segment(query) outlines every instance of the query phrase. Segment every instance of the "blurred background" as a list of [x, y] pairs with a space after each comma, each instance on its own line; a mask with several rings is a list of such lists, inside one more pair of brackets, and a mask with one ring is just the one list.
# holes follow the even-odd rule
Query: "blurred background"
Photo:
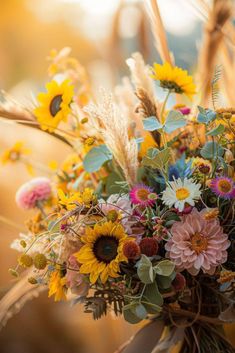
[[[159, 59], [154, 46], [149, 22], [145, 9], [146, 1], [122, 0], [1, 0], [0, 23], [0, 89], [4, 89], [22, 103], [27, 104], [42, 87], [47, 80], [47, 71], [48, 63], [46, 59], [52, 49], [60, 50], [66, 46], [72, 47], [72, 56], [78, 59], [87, 70], [95, 90], [100, 85], [111, 88], [119, 82], [122, 75], [128, 75], [128, 70], [125, 61], [134, 51], [140, 51], [148, 64]], [[48, 299], [43, 293], [39, 298], [27, 303], [21, 311], [10, 320], [8, 324], [0, 333], [0, 353], [94, 353], [111, 353], [138, 329], [111, 315], [95, 323], [90, 316], [83, 314], [79, 306], [71, 308], [68, 303], [53, 304], [53, 299]], [[23, 183], [31, 178], [22, 164], [0, 166], [0, 212], [1, 216], [10, 218], [14, 224], [6, 224], [1, 221], [0, 246], [0, 286], [2, 294], [13, 284], [7, 268], [15, 266], [17, 253], [10, 249], [10, 243], [24, 227], [24, 221], [29, 215], [17, 208], [14, 201], [15, 190]], [[174, 52], [176, 64], [192, 71], [196, 64], [198, 47], [202, 34], [202, 21], [189, 0], [158, 0], [164, 25], [167, 31], [169, 48]], [[0, 121], [0, 154], [18, 140], [23, 140], [32, 151], [35, 160], [46, 164], [52, 159], [61, 162], [69, 151], [64, 144], [41, 132]]]

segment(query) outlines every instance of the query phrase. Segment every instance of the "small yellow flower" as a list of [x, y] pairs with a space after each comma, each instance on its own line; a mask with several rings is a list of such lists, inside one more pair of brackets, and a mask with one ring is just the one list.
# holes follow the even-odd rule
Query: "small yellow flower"
[[70, 105], [72, 101], [74, 93], [73, 86], [69, 84], [69, 80], [65, 80], [60, 84], [53, 80], [45, 85], [48, 92], [40, 93], [37, 98], [40, 104], [34, 111], [34, 113], [43, 130], [47, 130], [52, 133], [57, 127], [61, 121], [66, 121], [68, 116], [71, 111]]
[[71, 193], [68, 195], [65, 194], [62, 189], [59, 189], [58, 191], [59, 203], [60, 205], [65, 207], [67, 210], [71, 210], [75, 208], [76, 206], [76, 202], [79, 202], [80, 200], [80, 192], [77, 192]]
[[49, 160], [48, 166], [52, 171], [56, 171], [58, 168], [58, 164], [56, 160], [51, 160], [50, 162]]
[[85, 188], [83, 192], [70, 192], [69, 195], [65, 195], [65, 193], [60, 189], [58, 190], [59, 202], [62, 206], [64, 206], [67, 210], [71, 210], [75, 208], [77, 206], [76, 203], [83, 204], [85, 204], [86, 207], [90, 207], [93, 202], [96, 202], [96, 197], [93, 190], [89, 188]]
[[167, 61], [162, 65], [154, 63], [152, 78], [160, 81], [160, 86], [173, 92], [180, 94], [185, 94], [191, 99], [196, 92], [196, 87], [193, 81], [192, 76], [188, 75], [187, 69], [186, 71], [176, 66], [171, 66]]
[[60, 270], [55, 270], [50, 274], [49, 285], [48, 283], [49, 289], [48, 297], [55, 295], [54, 299], [55, 301], [66, 300], [66, 277], [62, 277], [61, 272]]
[[25, 147], [24, 146], [24, 142], [22, 141], [17, 141], [12, 147], [4, 151], [3, 155], [1, 156], [1, 160], [3, 164], [12, 163], [19, 162], [17, 161], [22, 161], [25, 165], [29, 173], [29, 174], [33, 175], [34, 173], [33, 167], [32, 166], [24, 157], [28, 156], [31, 152], [31, 150]]

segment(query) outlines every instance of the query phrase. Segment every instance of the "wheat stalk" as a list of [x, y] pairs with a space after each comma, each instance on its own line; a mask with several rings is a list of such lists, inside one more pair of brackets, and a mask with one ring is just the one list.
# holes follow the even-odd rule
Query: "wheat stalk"
[[93, 126], [97, 131], [97, 133], [101, 133], [104, 141], [107, 146], [112, 153], [115, 160], [119, 165], [122, 170], [127, 181], [130, 186], [134, 185], [136, 182], [138, 163], [138, 150], [136, 141], [133, 139], [129, 139], [128, 133], [129, 125], [128, 116], [123, 115], [115, 104], [112, 95], [107, 93], [103, 88], [100, 93], [102, 98], [99, 103], [95, 104], [94, 103], [90, 104], [84, 109], [89, 115], [92, 122]]
[[168, 47], [166, 34], [161, 17], [159, 9], [157, 0], [149, 0], [147, 1], [146, 2], [146, 7], [149, 18], [151, 23], [151, 27], [154, 38], [155, 47], [160, 56], [162, 61], [165, 62], [169, 62], [172, 66], [173, 64], [172, 55], [170, 52]]

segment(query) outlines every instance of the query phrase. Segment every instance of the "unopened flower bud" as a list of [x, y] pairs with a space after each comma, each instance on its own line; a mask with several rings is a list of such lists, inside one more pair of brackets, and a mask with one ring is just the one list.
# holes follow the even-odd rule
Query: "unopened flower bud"
[[28, 280], [29, 283], [35, 285], [33, 284], [37, 284], [38, 283], [36, 279], [33, 277], [29, 277]]
[[26, 254], [22, 254], [18, 259], [18, 262], [21, 266], [26, 267], [31, 267], [33, 263], [33, 260], [31, 256]]
[[133, 260], [138, 259], [140, 255], [140, 248], [138, 244], [134, 241], [130, 240], [125, 243], [123, 247], [123, 254], [128, 258], [126, 259]]
[[149, 257], [156, 255], [158, 250], [158, 245], [157, 241], [153, 238], [143, 238], [140, 243], [140, 247], [141, 253]]
[[115, 210], [110, 210], [109, 212], [108, 210], [107, 217], [106, 215], [108, 221], [115, 222], [118, 218], [118, 212]]
[[43, 254], [37, 253], [39, 254], [36, 254], [33, 260], [33, 263], [35, 267], [36, 268], [40, 270], [44, 269], [46, 267], [47, 263], [47, 259], [45, 255]]

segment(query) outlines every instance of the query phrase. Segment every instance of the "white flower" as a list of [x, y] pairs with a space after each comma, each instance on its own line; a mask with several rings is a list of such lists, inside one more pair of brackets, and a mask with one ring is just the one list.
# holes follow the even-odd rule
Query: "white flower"
[[162, 196], [163, 203], [170, 207], [174, 206], [177, 209], [181, 212], [182, 212], [186, 204], [192, 206], [196, 205], [194, 201], [199, 199], [201, 194], [200, 188], [201, 186], [200, 184], [196, 184], [190, 179], [185, 178], [183, 181], [179, 178], [179, 179], [169, 182], [167, 188], [163, 191]]

